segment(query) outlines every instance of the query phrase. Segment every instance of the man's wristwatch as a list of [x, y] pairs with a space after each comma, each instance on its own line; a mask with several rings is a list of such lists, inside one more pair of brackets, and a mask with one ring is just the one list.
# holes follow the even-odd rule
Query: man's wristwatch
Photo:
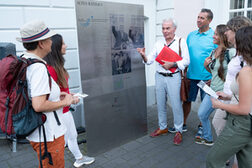
[[174, 68], [177, 67], [177, 63], [175, 61], [173, 65]]

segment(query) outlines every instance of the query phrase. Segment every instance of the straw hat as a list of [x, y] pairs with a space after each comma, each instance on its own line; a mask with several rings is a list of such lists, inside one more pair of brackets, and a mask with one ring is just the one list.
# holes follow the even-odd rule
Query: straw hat
[[17, 37], [16, 40], [23, 43], [29, 43], [46, 39], [51, 37], [56, 34], [56, 33], [48, 28], [43, 21], [39, 20], [34, 20], [32, 21], [27, 23], [20, 28], [20, 33], [21, 37]]

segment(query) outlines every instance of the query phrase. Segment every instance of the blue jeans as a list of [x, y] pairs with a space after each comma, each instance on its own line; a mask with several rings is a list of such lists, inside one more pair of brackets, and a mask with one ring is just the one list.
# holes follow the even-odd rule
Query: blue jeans
[[203, 101], [202, 101], [198, 110], [198, 116], [202, 124], [203, 130], [202, 138], [206, 139], [208, 141], [212, 141], [213, 139], [211, 129], [211, 124], [209, 118], [209, 117], [214, 110], [216, 110], [212, 107], [212, 103], [210, 98], [211, 98], [207, 93], [204, 97]]
[[183, 121], [183, 115], [182, 102], [180, 96], [181, 77], [180, 73], [173, 74], [173, 76], [171, 77], [165, 77], [158, 73], [157, 72], [155, 76], [156, 82], [156, 95], [158, 112], [159, 128], [162, 130], [166, 128], [167, 128], [167, 111], [166, 106], [167, 98], [168, 96], [171, 104], [174, 120], [174, 126], [176, 130], [182, 133]]
[[[198, 94], [198, 90], [200, 90], [200, 94], [201, 100], [201, 102], [206, 94], [202, 89], [197, 86], [197, 85], [200, 81], [201, 80], [196, 80], [190, 79], [190, 84], [189, 97], [187, 101], [188, 102], [192, 102], [193, 100], [193, 103], [196, 99]], [[202, 80], [205, 82], [210, 81], [208, 80]]]

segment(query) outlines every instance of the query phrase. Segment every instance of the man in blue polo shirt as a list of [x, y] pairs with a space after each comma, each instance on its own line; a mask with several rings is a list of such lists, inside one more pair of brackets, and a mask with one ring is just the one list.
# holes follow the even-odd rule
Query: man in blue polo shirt
[[[212, 30], [209, 26], [213, 18], [213, 14], [211, 10], [210, 9], [206, 9], [202, 8], [200, 12], [197, 19], [197, 25], [199, 29], [192, 32], [188, 35], [187, 39], [187, 43], [189, 51], [190, 58], [190, 62], [187, 73], [187, 76], [190, 80], [190, 86], [189, 97], [187, 101], [183, 102], [184, 118], [184, 123], [183, 130], [186, 131], [186, 120], [191, 110], [191, 102], [196, 100], [199, 88], [196, 84], [201, 80], [202, 80], [206, 82], [210, 82], [211, 77], [211, 73], [210, 73], [205, 69], [204, 64], [205, 59], [209, 56], [212, 50], [217, 47], [217, 46], [213, 44], [213, 40], [214, 30]], [[200, 89], [201, 96], [201, 100], [203, 100], [205, 93]], [[202, 128], [200, 124], [199, 126], [198, 135], [202, 134]]]

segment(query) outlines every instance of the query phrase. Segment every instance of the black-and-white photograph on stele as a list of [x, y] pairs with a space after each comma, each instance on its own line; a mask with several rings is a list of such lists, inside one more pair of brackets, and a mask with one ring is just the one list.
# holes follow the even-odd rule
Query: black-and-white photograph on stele
[[[111, 45], [112, 43], [111, 49], [114, 50], [123, 50], [127, 49], [140, 48], [144, 47], [144, 30], [143, 23], [144, 21], [142, 16], [132, 15], [130, 17], [126, 17], [123, 15], [110, 14], [110, 18], [111, 30], [112, 34], [111, 35]], [[128, 27], [125, 26], [127, 25]]]
[[123, 74], [123, 73], [127, 73], [131, 72], [131, 60], [129, 51], [125, 50], [114, 50], [111, 55], [112, 55], [112, 59], [111, 57], [112, 63], [112, 75]]
[[110, 14], [111, 36], [111, 45], [112, 75], [127, 73], [131, 72], [131, 66], [132, 68], [131, 61], [132, 56], [131, 54], [135, 52], [129, 52], [135, 50], [137, 49], [135, 48], [143, 48], [144, 46], [144, 34], [143, 21], [144, 21], [142, 16], [132, 15], [130, 17], [128, 16], [114, 14]]
[[133, 46], [133, 48], [143, 48], [144, 46], [144, 29], [143, 25], [144, 20], [142, 16], [131, 15], [133, 16], [131, 16], [131, 22], [130, 20], [131, 24], [130, 22], [131, 25], [128, 32], [129, 34], [129, 38]]

